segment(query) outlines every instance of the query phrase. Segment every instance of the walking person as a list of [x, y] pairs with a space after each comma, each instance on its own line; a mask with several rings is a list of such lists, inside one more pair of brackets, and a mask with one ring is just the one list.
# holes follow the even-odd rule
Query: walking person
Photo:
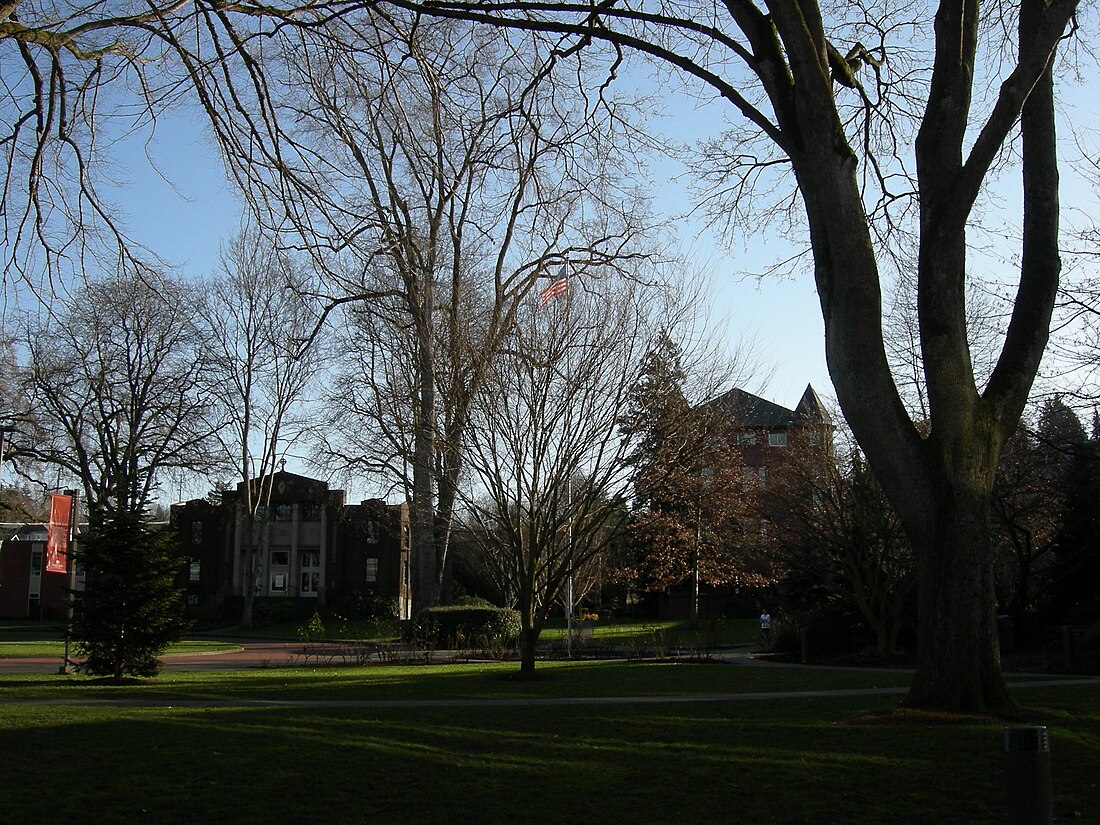
[[762, 646], [766, 646], [770, 638], [771, 622], [771, 616], [765, 607], [760, 616], [760, 633], [762, 641]]

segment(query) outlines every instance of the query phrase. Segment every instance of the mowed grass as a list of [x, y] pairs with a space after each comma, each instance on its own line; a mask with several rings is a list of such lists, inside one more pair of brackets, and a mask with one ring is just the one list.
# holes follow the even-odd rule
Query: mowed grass
[[[0, 784], [4, 822], [86, 821], [101, 823], [549, 823], [902, 823], [1002, 823], [1005, 819], [1002, 721], [976, 717], [946, 718], [917, 714], [883, 717], [899, 697], [879, 695], [605, 704], [304, 707], [220, 706], [217, 699], [278, 701], [425, 698], [545, 698], [766, 693], [905, 684], [906, 674], [668, 663], [540, 663], [536, 680], [514, 680], [514, 664], [165, 674], [153, 684], [107, 687], [72, 678], [10, 674], [0, 679], [0, 706], [0, 745], [6, 761]], [[1100, 822], [1100, 688], [1085, 686], [1020, 689], [1018, 696], [1051, 731], [1056, 821]], [[89, 701], [129, 699], [157, 706], [66, 706], [19, 702], [33, 698]], [[203, 700], [200, 706], [170, 706], [182, 698]]]
[[[60, 661], [64, 653], [64, 643], [60, 641], [43, 640], [11, 641], [0, 640], [0, 659], [11, 658], [56, 658]], [[162, 655], [170, 656], [175, 655], [213, 653], [236, 649], [240, 646], [232, 643], [203, 640], [185, 640], [169, 646]]]

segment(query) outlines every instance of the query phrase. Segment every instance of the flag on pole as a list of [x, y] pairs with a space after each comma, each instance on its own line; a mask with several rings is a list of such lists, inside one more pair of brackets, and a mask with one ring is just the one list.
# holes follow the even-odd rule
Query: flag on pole
[[72, 506], [72, 497], [55, 493], [51, 498], [50, 519], [47, 525], [46, 562], [46, 572], [67, 573], [67, 560], [69, 549]]
[[566, 277], [562, 276], [555, 280], [548, 286], [539, 293], [540, 303], [540, 307], [544, 307], [555, 297], [567, 291], [568, 282]]

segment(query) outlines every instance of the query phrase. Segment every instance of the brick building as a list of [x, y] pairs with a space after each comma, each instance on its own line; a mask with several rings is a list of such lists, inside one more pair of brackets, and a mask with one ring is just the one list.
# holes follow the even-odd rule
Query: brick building
[[[290, 601], [302, 612], [368, 597], [390, 600], [400, 618], [408, 618], [411, 606], [408, 572], [408, 505], [389, 505], [377, 499], [347, 505], [344, 491], [331, 489], [326, 482], [282, 471], [274, 474], [269, 511], [259, 513], [251, 541], [261, 555], [255, 593], [258, 602]], [[248, 564], [243, 482], [235, 490], [223, 492], [219, 503], [197, 499], [172, 506], [172, 526], [178, 537], [178, 549], [185, 560], [180, 581], [191, 614], [235, 618], [247, 588]]]
[[[744, 531], [753, 533], [760, 546], [767, 546], [769, 525], [774, 522], [776, 514], [770, 508], [780, 506], [775, 496], [763, 495], [783, 476], [783, 465], [825, 448], [831, 455], [833, 424], [832, 419], [817, 393], [809, 384], [794, 409], [789, 409], [740, 389], [733, 389], [707, 402], [703, 407], [715, 430], [723, 432], [730, 449], [721, 451], [725, 459], [740, 462], [740, 472], [731, 474], [742, 486], [743, 500], [756, 506], [755, 512], [742, 519]], [[735, 585], [700, 586], [698, 609], [701, 617], [748, 611], [759, 596]], [[695, 596], [686, 582], [659, 595], [658, 612], [663, 618], [685, 618], [691, 615], [691, 604]]]

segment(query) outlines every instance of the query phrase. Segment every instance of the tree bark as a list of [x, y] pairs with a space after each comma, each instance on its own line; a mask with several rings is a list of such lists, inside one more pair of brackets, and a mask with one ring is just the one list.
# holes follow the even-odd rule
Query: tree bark
[[524, 676], [530, 676], [535, 673], [536, 653], [536, 645], [541, 631], [537, 628], [524, 626], [521, 632], [520, 641], [520, 673]]
[[[417, 327], [417, 378], [413, 452], [413, 483], [410, 526], [413, 615], [438, 603], [440, 574], [438, 566], [434, 524], [434, 463], [436, 455], [436, 412], [434, 346], [433, 336], [434, 290], [432, 266], [426, 265], [411, 279], [419, 289], [419, 297], [414, 289], [410, 304]], [[419, 257], [410, 254], [409, 259], [419, 261]]]
[[917, 669], [906, 702], [909, 706], [954, 711], [1006, 711], [1016, 706], [1002, 677], [995, 610], [994, 577], [990, 540], [989, 497], [983, 481], [966, 485], [957, 483], [936, 498], [937, 525], [919, 549], [919, 609]]

